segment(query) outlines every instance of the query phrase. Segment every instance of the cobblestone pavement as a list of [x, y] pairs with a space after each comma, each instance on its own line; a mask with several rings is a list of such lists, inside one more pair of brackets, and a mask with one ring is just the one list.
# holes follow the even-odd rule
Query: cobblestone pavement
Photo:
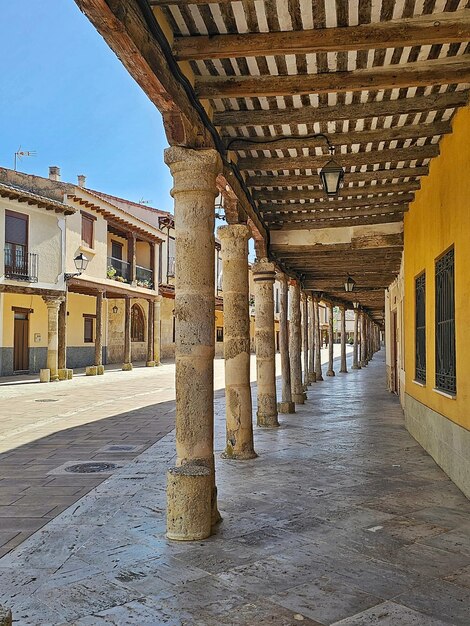
[[220, 393], [215, 396], [218, 502], [224, 518], [216, 534], [207, 541], [185, 544], [165, 539], [165, 470], [174, 463], [174, 432], [167, 434], [0, 560], [0, 603], [11, 607], [20, 626], [36, 625], [193, 625], [197, 626], [238, 625], [312, 626], [324, 625], [437, 626], [470, 624], [470, 503], [407, 433], [398, 400], [385, 390], [383, 353], [376, 355], [367, 368], [311, 385], [308, 402], [293, 415], [282, 416], [280, 429], [255, 429], [256, 460], [237, 462], [219, 458], [224, 445], [224, 399]]
[[[109, 474], [76, 474], [65, 471], [64, 465], [85, 461], [128, 462], [174, 428], [174, 363], [168, 363], [156, 368], [137, 367], [131, 372], [123, 372], [115, 366], [110, 367], [104, 376], [97, 377], [75, 376], [72, 381], [50, 384], [39, 384], [37, 376], [0, 378], [0, 558], [107, 478]], [[214, 382], [215, 389], [222, 389], [224, 384], [223, 360], [215, 359]], [[251, 379], [255, 380], [255, 360], [253, 356]], [[327, 362], [327, 351], [322, 356]]]

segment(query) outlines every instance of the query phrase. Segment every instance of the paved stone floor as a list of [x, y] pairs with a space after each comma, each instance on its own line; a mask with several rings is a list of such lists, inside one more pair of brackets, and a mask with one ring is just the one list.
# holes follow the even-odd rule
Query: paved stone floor
[[294, 415], [282, 416], [280, 429], [255, 429], [257, 459], [240, 462], [219, 459], [224, 443], [223, 394], [216, 395], [216, 435], [219, 506], [224, 518], [216, 535], [206, 541], [188, 544], [174, 543], [164, 539], [165, 469], [174, 462], [174, 432], [168, 433], [0, 560], [0, 603], [10, 606], [19, 625], [138, 625], [280, 625], [424, 625], [470, 625], [470, 503], [404, 429], [401, 409], [396, 398], [385, 391], [383, 352], [364, 369], [311, 385], [308, 402]]

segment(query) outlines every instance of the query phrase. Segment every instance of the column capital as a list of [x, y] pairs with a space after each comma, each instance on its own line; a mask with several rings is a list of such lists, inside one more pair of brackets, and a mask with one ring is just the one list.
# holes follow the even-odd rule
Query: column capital
[[180, 192], [187, 192], [207, 190], [209, 185], [213, 186], [214, 196], [215, 197], [217, 190], [213, 179], [223, 168], [221, 157], [215, 149], [204, 149], [198, 150], [177, 146], [168, 147], [164, 152], [164, 158], [165, 162], [169, 167], [174, 178], [174, 185], [171, 191], [172, 196]]
[[61, 304], [61, 303], [65, 301], [65, 295], [63, 296], [42, 296], [43, 300], [48, 308], [59, 308]]
[[285, 285], [287, 285], [288, 282], [288, 278], [286, 274], [285, 273], [278, 270], [276, 272], [275, 279], [279, 282]]
[[303, 291], [301, 291], [301, 301], [304, 302], [307, 300], [307, 294]]
[[157, 302], [159, 305], [162, 301], [163, 297], [160, 293], [159, 295], [155, 296], [154, 300], [156, 304]]
[[228, 240], [240, 240], [244, 242], [248, 240], [251, 236], [251, 230], [247, 224], [227, 224], [217, 228], [217, 236], [221, 241]]
[[276, 273], [275, 268], [275, 264], [265, 258], [256, 260], [252, 267], [253, 274], [255, 282], [265, 281], [274, 282]]

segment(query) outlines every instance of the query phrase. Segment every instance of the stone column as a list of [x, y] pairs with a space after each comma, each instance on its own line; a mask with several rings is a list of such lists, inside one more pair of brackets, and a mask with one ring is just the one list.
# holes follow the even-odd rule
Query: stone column
[[367, 343], [366, 320], [366, 315], [363, 310], [361, 313], [361, 341], [360, 346], [361, 350], [360, 363], [361, 367], [367, 366], [367, 349], [366, 347]]
[[321, 347], [322, 343], [321, 338], [321, 332], [319, 306], [319, 301], [317, 297], [314, 297], [315, 326], [315, 367], [316, 381], [318, 382], [324, 380], [322, 375], [321, 352]]
[[136, 234], [131, 232], [127, 235], [128, 247], [128, 252], [129, 274], [129, 280], [130, 284], [135, 285], [136, 283]]
[[59, 308], [65, 297], [57, 297], [43, 296], [43, 300], [45, 301], [47, 307], [48, 321], [48, 337], [47, 360], [47, 364], [46, 366], [50, 373], [50, 381], [54, 382], [59, 380], [58, 369], [58, 326]]
[[290, 283], [290, 307], [289, 340], [289, 347], [290, 365], [292, 389], [292, 399], [297, 404], [302, 404], [306, 401], [302, 382], [302, 367], [301, 344], [301, 314], [300, 299], [301, 293], [298, 281], [292, 280]]
[[348, 373], [347, 367], [346, 352], [346, 311], [345, 306], [340, 306], [341, 320], [341, 364], [340, 373]]
[[102, 357], [103, 345], [103, 301], [104, 295], [103, 291], [98, 291], [96, 297], [96, 316], [95, 339], [95, 352], [94, 363], [101, 371], [96, 373], [102, 373], [103, 369], [103, 361]]
[[276, 277], [280, 284], [280, 297], [279, 330], [282, 384], [282, 396], [281, 401], [278, 405], [278, 411], [281, 413], [295, 413], [295, 404], [292, 400], [290, 369], [289, 350], [288, 310], [288, 283], [287, 276], [283, 273], [279, 273]]
[[250, 380], [250, 328], [249, 305], [248, 260], [248, 243], [251, 233], [250, 228], [245, 224], [234, 224], [217, 228], [217, 235], [221, 242], [222, 272], [222, 286], [224, 306], [224, 344], [226, 419], [226, 447], [222, 457], [240, 460], [255, 458], [252, 417], [252, 402]]
[[361, 368], [359, 361], [358, 355], [359, 349], [359, 340], [358, 342], [359, 334], [359, 319], [360, 313], [358, 309], [354, 309], [354, 332], [353, 355], [353, 363], [351, 369], [356, 370]]
[[[165, 150], [165, 162], [170, 168], [174, 184], [173, 189], [176, 242], [175, 310], [176, 328], [175, 362], [176, 386], [176, 465], [193, 467], [199, 470], [191, 474], [191, 480], [182, 481], [176, 495], [168, 490], [167, 534], [174, 537], [173, 526], [182, 521], [184, 529], [194, 528], [194, 511], [198, 508], [203, 478], [201, 468], [209, 469], [212, 487], [210, 499], [211, 524], [207, 525], [207, 519], [200, 519], [200, 530], [213, 526], [221, 519], [217, 507], [213, 438], [214, 422], [213, 367], [215, 348], [215, 241], [214, 237], [215, 217], [216, 177], [223, 167], [220, 157], [215, 149], [197, 150], [180, 147], [171, 147]], [[189, 541], [201, 535], [188, 530], [186, 536], [179, 536]], [[175, 507], [175, 496], [179, 500]]]
[[124, 331], [124, 361], [122, 367], [122, 371], [129, 371], [133, 368], [132, 364], [131, 351], [131, 296], [125, 296], [125, 308]]
[[275, 277], [275, 265], [266, 259], [262, 259], [255, 262], [252, 269], [255, 287], [255, 340], [256, 352], [258, 404], [257, 417], [257, 426], [274, 427], [279, 425], [276, 398], [275, 361], [274, 309], [273, 288]]
[[329, 376], [336, 376], [333, 368], [334, 348], [333, 318], [333, 305], [330, 303], [328, 306], [328, 356], [329, 354], [328, 369], [326, 375]]
[[316, 382], [315, 365], [315, 316], [314, 303], [312, 295], [309, 295], [307, 299], [308, 303], [308, 315], [309, 319], [308, 334], [309, 353], [308, 364], [308, 381], [312, 383]]
[[66, 345], [67, 323], [67, 295], [66, 293], [64, 299], [60, 304], [58, 316], [58, 370], [65, 370], [67, 366], [66, 365]]
[[155, 367], [161, 365], [161, 307], [162, 295], [157, 295], [154, 301], [154, 329], [153, 334], [154, 342], [154, 346], [153, 350]]
[[302, 311], [302, 318], [301, 316], [302, 324], [301, 328], [302, 332], [302, 342], [303, 364], [303, 388], [305, 392], [310, 383], [308, 378], [309, 358], [309, 349], [308, 332], [309, 328], [308, 323], [308, 308], [307, 295], [303, 292], [301, 293]]
[[146, 367], [155, 367], [154, 353], [155, 339], [154, 341], [155, 318], [155, 303], [153, 299], [148, 301], [148, 318], [147, 341], [147, 354]]

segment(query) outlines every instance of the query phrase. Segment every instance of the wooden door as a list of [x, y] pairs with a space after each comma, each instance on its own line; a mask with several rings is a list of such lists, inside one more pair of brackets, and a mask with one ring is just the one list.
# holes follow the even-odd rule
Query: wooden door
[[29, 322], [27, 313], [15, 313], [14, 324], [14, 359], [13, 368], [15, 372], [29, 371]]

